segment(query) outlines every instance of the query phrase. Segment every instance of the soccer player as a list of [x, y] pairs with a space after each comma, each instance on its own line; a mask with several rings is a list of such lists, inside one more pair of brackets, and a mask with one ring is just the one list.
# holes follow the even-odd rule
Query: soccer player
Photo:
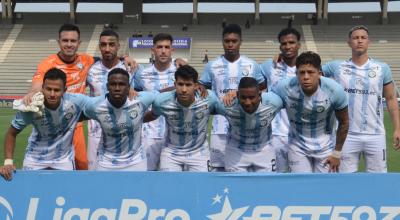
[[276, 161], [275, 150], [271, 144], [271, 136], [272, 132], [270, 124], [275, 115], [279, 112], [282, 107], [282, 101], [280, 97], [271, 92], [265, 93], [261, 93], [257, 82], [254, 78], [248, 77], [243, 77], [240, 81], [237, 93], [237, 98], [233, 101], [232, 105], [226, 106], [224, 115], [227, 119], [229, 123], [229, 127], [227, 137], [227, 145], [225, 151], [225, 170], [229, 172], [274, 172], [276, 169]]
[[393, 142], [395, 149], [400, 149], [400, 127], [398, 107], [393, 81], [390, 68], [386, 63], [380, 62], [369, 57], [368, 53], [368, 49], [370, 42], [368, 29], [364, 26], [356, 26], [351, 29], [348, 35], [348, 44], [352, 51], [352, 55], [351, 59], [344, 61], [333, 61], [328, 63], [323, 66], [323, 73], [328, 77], [333, 77], [337, 82], [343, 86], [349, 100], [349, 133], [343, 148], [341, 165], [340, 170], [344, 172], [357, 172], [361, 153], [364, 154], [367, 172], [387, 172], [386, 149], [386, 141], [383, 117], [384, 113], [382, 103], [382, 98], [386, 99], [387, 106], [393, 126]]
[[[108, 92], [107, 87], [107, 82], [108, 74], [112, 69], [119, 68], [126, 69], [124, 63], [119, 59], [118, 54], [119, 48], [120, 50], [119, 35], [115, 31], [108, 29], [103, 31], [100, 35], [99, 42], [99, 47], [101, 54], [101, 60], [96, 61], [90, 68], [88, 72], [87, 83], [90, 89], [90, 96], [94, 97], [97, 96], [104, 96]], [[89, 169], [91, 170], [95, 169], [95, 165], [98, 146], [101, 139], [101, 134], [102, 134], [100, 125], [97, 121], [93, 120], [89, 120], [88, 127], [88, 148], [87, 153], [89, 164]], [[134, 76], [130, 75], [130, 85], [132, 91], [133, 89], [133, 77]]]
[[[297, 77], [288, 78], [278, 82], [272, 90], [282, 98], [285, 106], [290, 124], [288, 155], [290, 172], [338, 172], [340, 162], [342, 146], [346, 138], [348, 127], [348, 102], [342, 86], [331, 79], [321, 76], [321, 60], [318, 54], [311, 52], [305, 52], [296, 58]], [[338, 122], [338, 128], [336, 136], [336, 142], [333, 141], [332, 134], [334, 127], [335, 115]]]
[[114, 68], [108, 74], [108, 79], [107, 86], [108, 94], [104, 96], [99, 96], [94, 98], [88, 103], [84, 109], [85, 116], [98, 121], [101, 127], [102, 134], [97, 157], [96, 170], [101, 170], [140, 171], [147, 171], [147, 164], [146, 155], [141, 142], [141, 137], [143, 118], [144, 114], [149, 106], [153, 103], [155, 96], [152, 92], [141, 92], [132, 100], [128, 99], [130, 88], [129, 79], [130, 75], [126, 70], [119, 68]]
[[4, 147], [5, 151], [5, 157], [4, 166], [0, 168], [0, 174], [8, 180], [12, 179], [12, 173], [15, 169], [13, 162], [13, 155], [15, 147], [16, 136], [28, 125], [32, 124], [33, 128], [28, 143], [23, 163], [23, 170], [30, 170], [52, 169], [63, 170], [75, 170], [74, 157], [74, 150], [72, 141], [75, 127], [80, 117], [86, 99], [83, 95], [66, 93], [66, 74], [61, 70], [53, 68], [47, 71], [44, 76], [42, 90], [44, 97], [44, 110], [42, 115], [32, 112], [17, 112], [6, 135]]
[[[262, 72], [267, 82], [268, 88], [272, 88], [275, 84], [284, 79], [296, 76], [296, 60], [301, 46], [300, 42], [301, 36], [297, 30], [293, 28], [285, 28], [278, 33], [278, 40], [280, 44], [280, 60], [276, 63], [271, 59], [264, 62], [261, 66]], [[286, 110], [282, 109], [275, 117], [272, 122], [272, 145], [275, 149], [276, 157], [276, 172], [288, 172], [287, 150], [289, 141], [289, 123]]]
[[166, 146], [161, 150], [160, 167], [160, 171], [183, 171], [184, 169], [190, 171], [197, 171], [208, 172], [209, 150], [206, 138], [208, 121], [210, 115], [218, 112], [217, 108], [219, 101], [213, 92], [210, 91], [204, 99], [197, 93], [198, 81], [198, 74], [196, 70], [187, 64], [185, 66], [179, 67], [175, 73], [175, 91], [166, 92], [159, 95], [154, 102], [151, 112], [147, 113], [144, 121], [150, 121], [155, 119], [159, 116], [164, 116], [167, 124], [166, 133]]
[[[77, 53], [79, 47], [81, 42], [80, 39], [80, 31], [77, 26], [70, 24], [65, 24], [60, 27], [58, 43], [60, 50], [57, 54], [51, 55], [40, 63], [34, 76], [33, 76], [31, 88], [29, 92], [24, 98], [25, 103], [29, 104], [31, 97], [37, 92], [41, 90], [44, 73], [51, 68], [59, 68], [65, 72], [67, 76], [67, 92], [85, 94], [87, 74], [90, 67], [94, 62], [94, 58], [90, 55]], [[74, 135], [75, 161], [77, 169], [82, 170], [88, 170], [88, 163], [86, 151], [86, 146], [83, 131], [82, 123], [78, 123]], [[129, 62], [132, 68], [135, 68], [135, 62]], [[129, 58], [124, 59], [129, 61]]]
[[[213, 90], [220, 99], [226, 96], [235, 96], [239, 82], [242, 77], [254, 77], [260, 85], [260, 90], [265, 89], [264, 78], [261, 73], [261, 70], [259, 66], [255, 61], [240, 54], [240, 48], [242, 40], [241, 27], [236, 24], [230, 24], [225, 27], [222, 33], [222, 42], [224, 50], [224, 54], [207, 64], [201, 77], [199, 89], [201, 90], [203, 98], [204, 97], [208, 88]], [[211, 152], [210, 159], [210, 164], [213, 168], [214, 171], [224, 171], [224, 155], [226, 143], [226, 135], [228, 131], [228, 123], [225, 118], [226, 117], [216, 115], [213, 119], [210, 141], [210, 148]]]
[[[176, 71], [176, 67], [172, 62], [172, 56], [174, 49], [172, 46], [173, 39], [170, 34], [160, 33], [153, 37], [153, 46], [151, 51], [154, 56], [154, 63], [145, 67], [134, 74], [135, 84], [135, 91], [157, 91], [161, 93], [175, 89], [174, 88], [174, 75]], [[142, 136], [143, 144], [147, 155], [148, 169], [152, 171], [157, 170], [159, 165], [161, 149], [165, 144], [164, 133], [165, 135], [165, 120], [163, 116], [160, 116], [157, 120], [144, 124]]]

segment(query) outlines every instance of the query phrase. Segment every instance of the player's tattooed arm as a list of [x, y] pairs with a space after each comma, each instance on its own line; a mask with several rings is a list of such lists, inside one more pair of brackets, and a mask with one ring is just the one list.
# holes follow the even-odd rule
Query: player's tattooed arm
[[348, 133], [349, 125], [348, 113], [348, 109], [347, 105], [344, 109], [338, 110], [335, 111], [335, 114], [338, 121], [338, 127], [336, 137], [336, 145], [334, 151], [328, 158], [325, 164], [329, 164], [329, 171], [332, 172], [337, 172], [339, 171], [340, 159], [340, 153]]
[[387, 108], [389, 112], [392, 121], [393, 127], [393, 145], [395, 149], [399, 150], [400, 148], [400, 124], [398, 103], [394, 88], [394, 85], [392, 81], [391, 83], [384, 85], [383, 90], [383, 96], [385, 97], [387, 105]]

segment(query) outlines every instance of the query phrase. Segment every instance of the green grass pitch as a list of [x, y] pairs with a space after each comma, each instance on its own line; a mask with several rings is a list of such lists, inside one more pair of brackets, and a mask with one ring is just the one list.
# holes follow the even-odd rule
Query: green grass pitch
[[[387, 138], [388, 165], [388, 172], [400, 172], [400, 151], [396, 151], [393, 149], [392, 138], [392, 127], [391, 123], [390, 118], [387, 112], [385, 112], [385, 123]], [[2, 164], [4, 157], [4, 141], [5, 135], [12, 119], [16, 113], [12, 109], [6, 108], [0, 108], [0, 152], [0, 164]], [[21, 168], [22, 164], [23, 157], [27, 143], [28, 138], [31, 131], [31, 126], [29, 126], [20, 133], [17, 137], [16, 146], [14, 154], [14, 160], [17, 168]], [[359, 169], [363, 169], [363, 164], [361, 164]]]

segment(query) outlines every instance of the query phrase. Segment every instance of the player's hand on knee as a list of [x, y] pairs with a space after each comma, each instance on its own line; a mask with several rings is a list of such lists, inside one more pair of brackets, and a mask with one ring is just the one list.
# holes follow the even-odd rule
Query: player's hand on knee
[[7, 180], [8, 181], [10, 181], [12, 179], [12, 175], [15, 170], [16, 169], [14, 165], [6, 165], [1, 167], [0, 168], [0, 175], [4, 177], [3, 178]]
[[336, 158], [332, 156], [329, 156], [326, 161], [325, 164], [325, 165], [329, 165], [329, 172], [339, 172], [340, 159]]

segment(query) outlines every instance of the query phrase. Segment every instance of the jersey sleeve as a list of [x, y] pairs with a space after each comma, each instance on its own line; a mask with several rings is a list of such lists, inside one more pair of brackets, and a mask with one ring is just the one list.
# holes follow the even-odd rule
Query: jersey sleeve
[[392, 82], [393, 81], [392, 76], [391, 70], [389, 66], [386, 64], [385, 63], [382, 67], [383, 79], [383, 84], [386, 85]]
[[210, 88], [211, 88], [212, 84], [212, 78], [211, 63], [213, 62], [209, 62], [205, 67], [203, 72], [199, 81], [199, 83]]
[[27, 125], [31, 124], [32, 120], [32, 114], [34, 113], [28, 112], [22, 112], [18, 111], [11, 123], [11, 126], [20, 131], [24, 129]]
[[142, 78], [142, 76], [143, 66], [141, 65], [140, 64], [134, 74], [133, 81], [134, 89], [139, 91], [143, 91], [144, 89], [144, 84]]
[[225, 115], [226, 111], [226, 109], [223, 103], [216, 95], [213, 91], [209, 90], [208, 89], [209, 98], [212, 104], [213, 108], [212, 114], [214, 114]]
[[261, 72], [264, 78], [264, 80], [266, 80], [267, 82], [267, 80], [271, 74], [271, 66], [273, 65], [273, 61], [272, 60], [268, 60], [266, 61], [260, 65]]
[[257, 81], [259, 85], [260, 84], [264, 82], [265, 80], [264, 75], [263, 77], [262, 71], [259, 64], [255, 62], [254, 65], [254, 77]]
[[32, 79], [32, 82], [35, 83], [42, 83], [43, 81], [44, 75], [48, 70], [52, 68], [51, 64], [48, 61], [49, 58], [46, 58], [48, 59], [42, 61], [42, 62], [38, 64], [36, 71]]
[[146, 92], [139, 92], [138, 96], [138, 100], [140, 100], [144, 105], [146, 109], [149, 108], [150, 105], [153, 104], [154, 101], [156, 96], [156, 92], [150, 92], [144, 91]]
[[333, 78], [335, 76], [335, 72], [337, 71], [339, 67], [338, 63], [340, 62], [338, 61], [332, 61], [327, 63], [322, 66], [322, 71], [324, 76], [329, 78]]
[[99, 105], [102, 100], [104, 100], [104, 96], [99, 96], [97, 97], [86, 97], [85, 104], [83, 107], [83, 114], [87, 117], [91, 119], [96, 119], [96, 109]]
[[280, 96], [279, 96], [273, 92], [262, 93], [262, 100], [263, 104], [270, 104], [274, 106], [275, 106], [277, 112], [278, 111], [283, 107], [283, 101]]
[[341, 110], [348, 106], [348, 99], [343, 87], [339, 84], [335, 82], [333, 82], [331, 83], [335, 85], [334, 96], [334, 109], [337, 110]]
[[282, 80], [277, 83], [272, 87], [271, 91], [275, 94], [281, 99], [282, 103], [282, 107], [286, 106], [285, 105], [285, 90], [285, 84], [289, 82], [288, 79], [284, 79], [286, 80]]

